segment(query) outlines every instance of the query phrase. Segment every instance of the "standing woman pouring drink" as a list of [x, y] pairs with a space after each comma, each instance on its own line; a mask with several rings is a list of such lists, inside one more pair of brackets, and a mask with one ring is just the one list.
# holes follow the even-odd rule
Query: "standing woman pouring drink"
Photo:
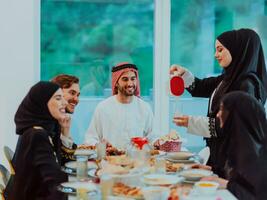
[[260, 39], [257, 33], [250, 29], [241, 29], [224, 32], [216, 38], [215, 48], [216, 48], [215, 56], [223, 70], [222, 74], [216, 77], [212, 77], [201, 79], [197, 78], [188, 70], [178, 65], [173, 65], [170, 70], [171, 75], [176, 71], [184, 80], [186, 89], [190, 92], [193, 97], [204, 97], [209, 98], [209, 105], [207, 117], [201, 116], [190, 116], [174, 117], [173, 122], [178, 126], [182, 126], [187, 127], [187, 132], [205, 137], [207, 144], [210, 148], [211, 155], [208, 164], [212, 166], [213, 170], [222, 177], [224, 177], [224, 171], [221, 171], [218, 165], [218, 161], [223, 162], [220, 157], [219, 153], [220, 146], [223, 139], [225, 137], [219, 127], [218, 119], [216, 119], [216, 114], [219, 109], [219, 103], [222, 97], [229, 92], [238, 90], [243, 91], [255, 97], [263, 104], [265, 103], [267, 91], [267, 77], [263, 51]]
[[67, 104], [63, 96], [63, 92], [57, 84], [49, 82], [41, 81], [32, 87], [20, 105], [15, 116], [16, 132], [19, 136], [18, 143], [15, 152], [15, 158], [13, 161], [15, 168], [15, 173], [13, 181], [8, 183], [8, 191], [5, 195], [7, 200], [27, 200], [31, 199], [46, 200], [60, 200], [65, 199], [64, 195], [57, 190], [57, 186], [62, 182], [67, 181], [67, 175], [61, 171], [61, 162], [62, 158], [61, 151], [61, 144], [60, 135], [61, 128], [68, 129], [70, 125], [70, 117], [64, 112]]

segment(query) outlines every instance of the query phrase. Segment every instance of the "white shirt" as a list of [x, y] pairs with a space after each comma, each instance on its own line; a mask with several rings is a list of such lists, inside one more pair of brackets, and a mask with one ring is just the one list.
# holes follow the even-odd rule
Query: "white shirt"
[[125, 149], [130, 142], [130, 138], [135, 137], [142, 137], [147, 136], [151, 142], [152, 138], [151, 135], [153, 124], [153, 114], [151, 109], [148, 103], [139, 98], [135, 96], [134, 97], [131, 103], [125, 104], [121, 103], [117, 100], [116, 96], [111, 96], [98, 104], [96, 108], [90, 125], [85, 136], [85, 143], [90, 145], [94, 145], [100, 141], [101, 139], [105, 139], [115, 147]]

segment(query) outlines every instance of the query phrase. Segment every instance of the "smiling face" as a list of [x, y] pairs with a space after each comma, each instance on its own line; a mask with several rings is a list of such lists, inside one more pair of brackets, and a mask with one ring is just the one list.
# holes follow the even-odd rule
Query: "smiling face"
[[116, 86], [118, 90], [118, 95], [127, 96], [132, 96], [134, 95], [136, 90], [137, 80], [135, 72], [131, 71], [130, 71], [123, 73], [119, 79], [116, 85]]
[[220, 128], [224, 128], [223, 127], [227, 118], [229, 114], [229, 110], [228, 112], [225, 108], [224, 110], [224, 106], [222, 102], [220, 105], [220, 108], [217, 114], [218, 115], [216, 115], [220, 122]]
[[223, 68], [227, 68], [230, 64], [232, 61], [232, 57], [228, 49], [221, 44], [220, 41], [216, 40], [215, 45], [216, 52], [215, 53], [215, 57], [218, 61], [219, 65]]
[[47, 104], [48, 108], [49, 111], [53, 118], [54, 118], [59, 121], [61, 119], [65, 117], [66, 113], [66, 107], [67, 103], [63, 96], [63, 94], [62, 89], [58, 89], [49, 100]]
[[61, 89], [63, 90], [64, 97], [67, 102], [66, 111], [69, 113], [73, 113], [75, 109], [75, 108], [79, 102], [80, 90], [79, 84], [77, 83], [73, 83], [69, 88], [65, 88]]

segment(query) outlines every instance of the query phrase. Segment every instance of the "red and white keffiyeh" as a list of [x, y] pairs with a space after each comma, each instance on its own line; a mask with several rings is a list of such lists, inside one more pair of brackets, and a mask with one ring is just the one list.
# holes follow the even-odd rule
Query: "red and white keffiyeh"
[[125, 62], [118, 64], [112, 68], [112, 94], [115, 95], [119, 92], [117, 91], [116, 87], [116, 84], [123, 73], [130, 71], [131, 71], [135, 72], [136, 76], [136, 90], [134, 95], [140, 97], [140, 83], [139, 79], [138, 70], [136, 66], [136, 65]]

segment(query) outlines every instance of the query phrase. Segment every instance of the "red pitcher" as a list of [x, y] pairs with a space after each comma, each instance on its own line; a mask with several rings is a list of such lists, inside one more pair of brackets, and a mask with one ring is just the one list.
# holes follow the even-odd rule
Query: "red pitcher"
[[147, 144], [148, 144], [148, 139], [145, 137], [135, 137], [131, 138], [132, 145], [133, 144], [141, 150], [142, 150], [144, 145]]

